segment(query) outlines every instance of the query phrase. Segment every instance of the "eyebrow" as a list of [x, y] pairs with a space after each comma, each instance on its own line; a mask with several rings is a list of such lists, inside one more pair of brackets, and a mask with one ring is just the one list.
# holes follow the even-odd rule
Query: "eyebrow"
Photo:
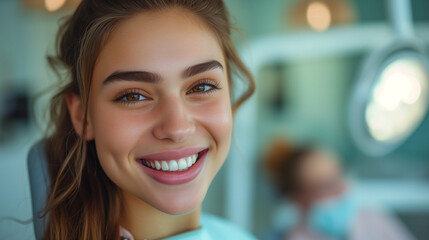
[[212, 70], [217, 69], [223, 70], [224, 69], [221, 63], [215, 60], [211, 60], [213, 61], [210, 61], [198, 64], [190, 67], [186, 69], [183, 75], [184, 78], [188, 78], [198, 74], [201, 73]]
[[[155, 73], [144, 71], [116, 71], [110, 75], [103, 81], [103, 85], [107, 85], [110, 83], [120, 81], [132, 81], [152, 83], [157, 84], [161, 80], [161, 76]], [[189, 78], [195, 75], [205, 72], [217, 69], [224, 70], [223, 65], [219, 62], [215, 60], [210, 61], [194, 65], [187, 68], [182, 74], [183, 78]]]

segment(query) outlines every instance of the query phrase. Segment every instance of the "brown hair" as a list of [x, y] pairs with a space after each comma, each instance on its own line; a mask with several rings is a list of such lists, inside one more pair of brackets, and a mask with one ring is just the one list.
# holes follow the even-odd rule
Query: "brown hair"
[[237, 75], [247, 82], [248, 89], [233, 103], [232, 108], [234, 112], [254, 91], [254, 82], [251, 75], [240, 59], [232, 43], [230, 35], [232, 27], [229, 21], [227, 10], [222, 0], [213, 0], [207, 1], [193, 0], [83, 0], [72, 16], [67, 19], [61, 26], [57, 37], [57, 56], [48, 58], [51, 65], [58, 74], [62, 68], [68, 74], [63, 85], [52, 99], [51, 104], [51, 134], [46, 143], [46, 151], [51, 184], [46, 205], [42, 216], [46, 219], [43, 239], [119, 239], [119, 215], [122, 208], [120, 196], [118, 188], [105, 174], [100, 167], [96, 153], [94, 141], [85, 141], [81, 136], [85, 136], [86, 130], [84, 125], [82, 133], [77, 134], [73, 127], [67, 107], [65, 98], [67, 94], [77, 94], [81, 98], [84, 109], [84, 123], [86, 122], [92, 73], [96, 60], [110, 33], [119, 21], [129, 17], [138, 12], [163, 9], [177, 6], [188, 10], [200, 16], [216, 34], [223, 50], [227, 63], [229, 82], [232, 88], [232, 71], [236, 71]]

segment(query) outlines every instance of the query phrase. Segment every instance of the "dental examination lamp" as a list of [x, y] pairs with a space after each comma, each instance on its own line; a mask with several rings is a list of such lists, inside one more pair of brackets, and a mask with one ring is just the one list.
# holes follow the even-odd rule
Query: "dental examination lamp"
[[429, 73], [429, 66], [423, 41], [416, 38], [413, 29], [411, 8], [409, 0], [387, 0], [390, 16], [390, 20], [394, 30], [394, 38], [371, 53], [364, 62], [351, 97], [349, 108], [349, 126], [352, 138], [358, 148], [363, 152], [373, 157], [385, 155], [393, 151], [398, 147], [414, 132], [424, 119], [428, 109]]

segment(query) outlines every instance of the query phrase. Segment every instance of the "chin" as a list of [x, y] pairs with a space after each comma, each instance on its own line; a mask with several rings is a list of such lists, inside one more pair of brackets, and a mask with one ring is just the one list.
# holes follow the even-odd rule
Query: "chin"
[[167, 187], [159, 189], [151, 195], [150, 199], [145, 199], [141, 198], [141, 199], [157, 209], [167, 214], [172, 215], [184, 215], [192, 212], [200, 207], [204, 199], [208, 189], [207, 181], [201, 182], [197, 181], [187, 186], [177, 187]]
[[161, 211], [165, 213], [170, 215], [177, 216], [186, 215], [191, 213], [198, 209], [201, 205], [202, 202], [197, 203], [199, 204], [195, 204], [187, 206], [178, 206], [170, 207], [167, 209], [158, 209]]
[[168, 198], [167, 197], [160, 200], [155, 201], [153, 205], [151, 204], [152, 206], [161, 211], [167, 214], [172, 215], [185, 215], [192, 212], [200, 207], [203, 201], [205, 194], [202, 196], [189, 195], [185, 196], [175, 195], [174, 197]]

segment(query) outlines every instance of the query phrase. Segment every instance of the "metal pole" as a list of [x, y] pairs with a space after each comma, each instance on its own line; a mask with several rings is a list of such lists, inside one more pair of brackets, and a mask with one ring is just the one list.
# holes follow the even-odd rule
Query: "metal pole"
[[414, 34], [412, 14], [411, 4], [410, 0], [387, 0], [388, 10], [391, 23], [397, 36], [407, 38], [412, 37]]

